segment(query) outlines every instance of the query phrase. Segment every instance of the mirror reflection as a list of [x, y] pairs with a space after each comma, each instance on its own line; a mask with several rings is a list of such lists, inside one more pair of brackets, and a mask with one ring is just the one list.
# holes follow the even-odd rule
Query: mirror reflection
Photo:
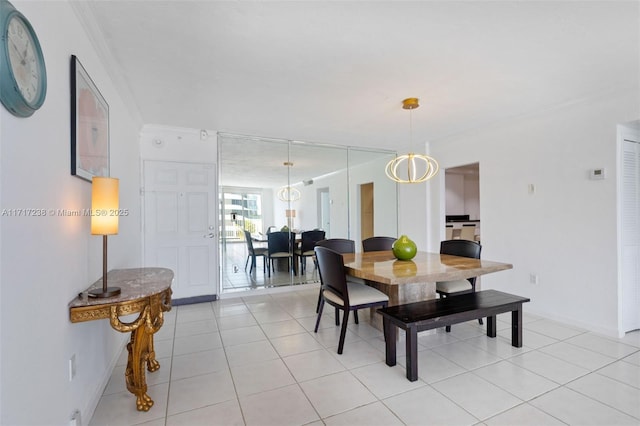
[[385, 177], [384, 166], [396, 153], [389, 151], [357, 148], [226, 134], [218, 134], [220, 188], [220, 247], [223, 292], [319, 282], [313, 254], [313, 245], [319, 238], [346, 238], [356, 240], [356, 250], [361, 251], [361, 239], [376, 235], [397, 236], [397, 201], [396, 184]]

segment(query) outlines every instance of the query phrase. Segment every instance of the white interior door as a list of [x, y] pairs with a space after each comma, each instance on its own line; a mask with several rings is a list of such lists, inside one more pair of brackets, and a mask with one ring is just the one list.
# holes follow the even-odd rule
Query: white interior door
[[622, 267], [622, 327], [624, 332], [640, 329], [640, 145], [639, 141], [624, 140], [623, 145], [622, 168], [622, 203], [621, 207], [622, 219], [621, 245]]
[[216, 227], [216, 173], [214, 164], [144, 161], [143, 199], [144, 203], [144, 249], [145, 265], [171, 268], [175, 274], [175, 279], [172, 287], [174, 299], [217, 294], [217, 265], [218, 261]]

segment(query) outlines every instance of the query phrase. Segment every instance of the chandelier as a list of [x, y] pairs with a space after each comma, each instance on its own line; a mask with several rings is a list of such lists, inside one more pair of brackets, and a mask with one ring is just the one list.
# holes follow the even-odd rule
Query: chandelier
[[284, 186], [278, 190], [277, 195], [278, 199], [285, 202], [291, 202], [298, 201], [301, 197], [301, 192], [297, 189], [293, 187], [289, 186]]
[[[291, 202], [298, 201], [301, 197], [301, 192], [297, 189], [289, 185], [282, 187], [277, 191], [277, 198], [284, 202]], [[287, 168], [293, 167], [293, 162], [287, 161], [282, 164]]]
[[402, 101], [403, 105], [403, 109], [408, 109], [410, 112], [410, 153], [398, 156], [387, 164], [385, 170], [386, 175], [392, 180], [398, 183], [419, 183], [427, 181], [436, 175], [439, 169], [438, 161], [427, 155], [412, 153], [412, 110], [419, 107], [418, 98], [408, 98]]

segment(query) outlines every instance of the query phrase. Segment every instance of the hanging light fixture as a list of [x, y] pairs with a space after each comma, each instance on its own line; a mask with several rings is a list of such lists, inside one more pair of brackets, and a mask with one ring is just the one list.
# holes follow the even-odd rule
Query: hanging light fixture
[[279, 189], [277, 193], [278, 199], [285, 202], [291, 202], [298, 201], [301, 197], [301, 192], [297, 189], [290, 186], [286, 186]]
[[410, 112], [410, 153], [399, 156], [389, 162], [385, 169], [385, 173], [389, 178], [398, 183], [420, 183], [432, 178], [437, 174], [439, 167], [437, 161], [428, 155], [416, 154], [412, 152], [412, 110], [419, 107], [419, 98], [408, 98], [402, 101], [403, 105], [403, 109], [408, 109]]
[[[287, 185], [287, 186], [282, 187], [278, 190], [277, 195], [278, 199], [284, 202], [291, 202], [298, 201], [301, 197], [301, 192], [297, 189], [291, 186]], [[286, 167], [293, 167], [293, 162], [287, 161], [282, 164]]]

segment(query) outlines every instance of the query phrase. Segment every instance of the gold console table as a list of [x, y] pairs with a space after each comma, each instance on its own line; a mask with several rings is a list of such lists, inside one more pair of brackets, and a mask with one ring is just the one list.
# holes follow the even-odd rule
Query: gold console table
[[[171, 310], [171, 285], [175, 274], [168, 268], [134, 268], [132, 269], [117, 269], [109, 271], [107, 276], [109, 285], [120, 287], [122, 291], [119, 295], [107, 298], [98, 298], [88, 297], [88, 291], [102, 286], [102, 277], [68, 304], [71, 323], [105, 319], [109, 319], [112, 327], [119, 332], [131, 332], [130, 341], [127, 345], [128, 359], [125, 375], [127, 389], [136, 396], [136, 408], [140, 411], [148, 411], [154, 403], [147, 393], [145, 366], [150, 373], [156, 371], [161, 367], [155, 357], [153, 335], [163, 326], [164, 312]], [[120, 317], [136, 313], [140, 313], [137, 319], [129, 323], [121, 322]]]

